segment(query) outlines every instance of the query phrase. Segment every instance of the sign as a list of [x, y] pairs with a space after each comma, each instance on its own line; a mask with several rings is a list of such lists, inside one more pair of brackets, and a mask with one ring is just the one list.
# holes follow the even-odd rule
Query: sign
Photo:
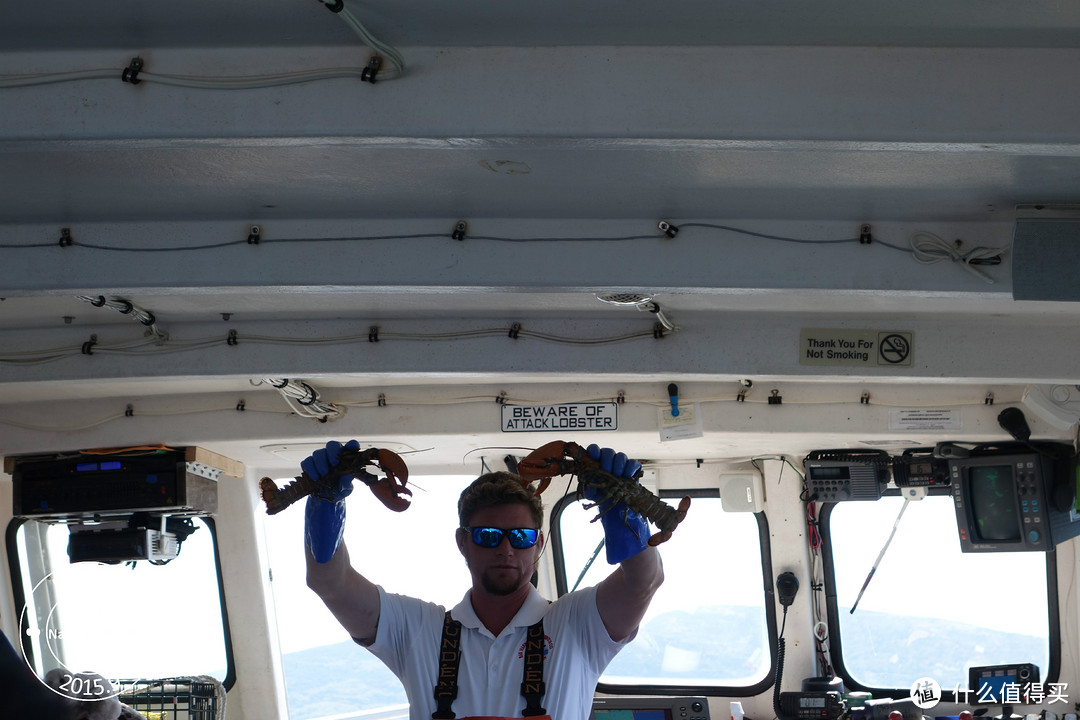
[[618, 426], [617, 421], [617, 404], [613, 402], [601, 402], [597, 403], [570, 403], [555, 405], [503, 405], [501, 411], [501, 428], [503, 432], [561, 432], [569, 430], [616, 430]]
[[919, 431], [934, 430], [959, 431], [963, 429], [962, 418], [959, 410], [951, 409], [916, 409], [894, 410], [889, 411], [889, 430], [914, 430]]
[[660, 441], [663, 442], [682, 439], [694, 438], [703, 436], [703, 429], [700, 416], [696, 414], [694, 404], [680, 406], [680, 413], [678, 417], [673, 416], [671, 408], [667, 407], [659, 410]]
[[908, 367], [912, 366], [913, 342], [913, 333], [896, 331], [829, 329], [812, 329], [804, 328], [800, 335], [799, 364], [859, 367]]

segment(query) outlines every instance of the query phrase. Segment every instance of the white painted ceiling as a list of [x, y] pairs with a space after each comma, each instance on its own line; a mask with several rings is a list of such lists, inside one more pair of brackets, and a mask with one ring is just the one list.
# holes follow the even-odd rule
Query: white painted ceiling
[[[380, 387], [537, 386], [620, 383], [650, 397], [672, 379], [698, 384], [702, 397], [741, 378], [918, 389], [954, 382], [978, 401], [990, 388], [1017, 399], [1026, 383], [1075, 383], [1075, 303], [1014, 301], [1010, 252], [987, 283], [953, 264], [919, 265], [905, 252], [912, 234], [924, 230], [965, 246], [1009, 247], [1016, 217], [1066, 209], [1080, 198], [1080, 7], [1068, 1], [860, 2], [517, 3], [405, 1], [349, 5], [374, 36], [402, 51], [408, 69], [371, 85], [350, 77], [246, 90], [168, 86], [150, 76], [229, 77], [365, 66], [371, 52], [340, 18], [312, 0], [77, 3], [19, 4], [0, 22], [0, 78], [113, 68], [109, 77], [0, 89], [0, 354], [78, 347], [97, 334], [101, 349], [142, 337], [132, 319], [77, 299], [79, 295], [122, 297], [151, 312], [173, 340], [241, 334], [314, 339], [382, 331], [381, 343], [312, 348], [252, 343], [154, 355], [98, 355], [0, 365], [0, 408], [19, 413], [47, 402], [54, 422], [68, 400], [125, 403], [130, 397], [236, 394], [254, 377], [293, 376], [356, 395]], [[797, 356], [799, 331], [809, 327], [915, 329], [919, 361], [905, 371], [807, 367]], [[682, 329], [663, 339], [584, 348], [534, 339], [509, 348], [503, 340], [390, 342], [393, 331], [425, 335], [513, 325], [579, 340], [652, 330], [653, 315], [598, 303], [595, 294], [614, 291], [649, 293]], [[0, 452], [114, 440], [16, 429]], [[123, 84], [120, 72], [136, 55], [145, 61], [146, 83]], [[247, 438], [288, 439], [317, 432], [274, 429]], [[872, 245], [820, 243], [854, 238], [870, 223]], [[682, 227], [674, 239], [657, 230], [662, 219]], [[461, 219], [469, 224], [464, 241], [448, 237]], [[473, 428], [476, 444], [498, 440], [488, 430]], [[259, 245], [246, 242], [253, 224], [261, 230]], [[75, 245], [58, 246], [65, 227]]]

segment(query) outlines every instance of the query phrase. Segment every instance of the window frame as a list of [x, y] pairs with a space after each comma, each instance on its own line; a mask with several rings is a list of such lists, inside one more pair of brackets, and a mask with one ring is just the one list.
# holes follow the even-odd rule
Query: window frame
[[[838, 502], [819, 503], [818, 521], [822, 542], [821, 546], [826, 602], [826, 609], [829, 632], [829, 647], [831, 664], [836, 675], [842, 678], [848, 690], [869, 692], [875, 697], [907, 698], [910, 694], [910, 688], [885, 688], [863, 685], [852, 677], [844, 664], [842, 647], [841, 616], [838, 605], [831, 531], [831, 514]], [[1061, 665], [1061, 645], [1056, 548], [1045, 552], [1046, 558], [1047, 608], [1049, 655], [1049, 665], [1040, 680], [1044, 683], [1058, 682]], [[955, 691], [942, 688], [942, 702], [951, 703], [960, 702]], [[952, 496], [952, 489], [947, 488], [928, 488], [928, 496]], [[889, 488], [882, 492], [882, 497], [901, 497], [900, 489]]]
[[[221, 682], [227, 692], [236, 684], [236, 671], [224, 582], [215, 519], [210, 516], [194, 516], [204, 522], [211, 536], [221, 618], [226, 665], [225, 677]], [[34, 518], [15, 517], [9, 522], [6, 532], [5, 542], [9, 563], [8, 568], [14, 602], [16, 607], [24, 607], [26, 603], [25, 590], [22, 580], [22, 559], [18, 551], [17, 534], [19, 528]], [[19, 647], [26, 662], [33, 666], [35, 658], [31, 641], [19, 627]]]
[[[707, 696], [732, 697], [752, 697], [762, 693], [774, 684], [778, 644], [778, 626], [772, 567], [770, 534], [767, 515], [762, 511], [753, 514], [757, 523], [759, 545], [762, 567], [763, 596], [770, 660], [769, 669], [764, 678], [752, 685], [744, 686], [649, 684], [624, 685], [599, 682], [595, 691], [612, 695]], [[575, 492], [569, 492], [552, 505], [549, 523], [555, 575], [556, 593], [560, 597], [568, 592], [568, 586], [559, 519], [564, 509], [582, 498]], [[661, 499], [689, 497], [694, 498], [720, 498], [719, 490], [695, 488], [684, 490], [662, 490], [658, 494]]]

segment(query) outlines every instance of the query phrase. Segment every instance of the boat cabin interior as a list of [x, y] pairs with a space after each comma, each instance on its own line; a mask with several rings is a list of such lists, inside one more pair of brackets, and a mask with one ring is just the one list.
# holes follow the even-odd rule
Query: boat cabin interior
[[[88, 3], [60, 0], [11, 6], [0, 23], [0, 377], [0, 629], [10, 645], [4, 672], [44, 690], [50, 719], [106, 707], [153, 720], [387, 720], [410, 715], [400, 682], [341, 629], [305, 584], [301, 461], [330, 441], [358, 440], [373, 476], [407, 472], [410, 507], [398, 513], [361, 487], [349, 497], [346, 535], [356, 568], [388, 590], [454, 606], [469, 586], [455, 540], [457, 494], [481, 472], [508, 469], [549, 442], [614, 448], [643, 463], [641, 482], [603, 485], [651, 519], [666, 577], [635, 638], [600, 677], [593, 720], [920, 720], [924, 717], [1076, 717], [1080, 694], [1076, 446], [1080, 401], [1080, 6], [1060, 0], [881, 3], [826, 0], [544, 3], [274, 0]], [[589, 465], [574, 454], [544, 492], [546, 545], [534, 583], [549, 600], [607, 576], [602, 529], [577, 489]]]

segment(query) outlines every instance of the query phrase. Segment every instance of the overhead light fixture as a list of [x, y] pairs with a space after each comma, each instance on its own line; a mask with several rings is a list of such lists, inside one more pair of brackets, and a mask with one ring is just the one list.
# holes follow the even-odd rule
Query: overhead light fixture
[[602, 302], [619, 306], [634, 307], [640, 311], [647, 311], [656, 315], [659, 323], [667, 330], [673, 332], [679, 329], [664, 316], [658, 303], [650, 296], [638, 293], [607, 293], [596, 295], [596, 298]]

